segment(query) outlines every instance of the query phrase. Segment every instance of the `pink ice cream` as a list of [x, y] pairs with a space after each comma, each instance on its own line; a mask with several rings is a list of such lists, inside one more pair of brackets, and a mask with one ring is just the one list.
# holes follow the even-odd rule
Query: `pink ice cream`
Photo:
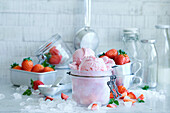
[[92, 56], [88, 57], [86, 57], [84, 58], [79, 66], [79, 70], [82, 71], [107, 71], [107, 68], [103, 59], [94, 57]]
[[95, 56], [95, 55], [94, 51], [89, 48], [83, 48], [76, 50], [74, 54], [73, 55], [73, 62], [76, 62], [77, 65], [81, 65], [80, 64], [83, 58], [87, 57], [88, 56]]

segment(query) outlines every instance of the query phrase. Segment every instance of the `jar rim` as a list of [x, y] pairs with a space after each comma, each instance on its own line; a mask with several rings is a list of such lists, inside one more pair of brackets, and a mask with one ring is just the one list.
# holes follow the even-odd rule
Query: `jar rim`
[[60, 39], [61, 39], [61, 36], [58, 34], [56, 34], [54, 35], [44, 43], [40, 46], [38, 50], [35, 52], [37, 56], [42, 54], [47, 50], [52, 47], [55, 43], [56, 42]]

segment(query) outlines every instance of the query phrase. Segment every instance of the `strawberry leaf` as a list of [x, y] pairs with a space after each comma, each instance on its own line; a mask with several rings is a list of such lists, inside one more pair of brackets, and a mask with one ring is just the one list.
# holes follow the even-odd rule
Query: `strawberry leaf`
[[150, 89], [148, 88], [150, 87], [146, 85], [141, 89], [146, 90]]
[[29, 60], [27, 61], [32, 61], [32, 60], [29, 56], [28, 58], [24, 58], [23, 61]]
[[31, 83], [32, 89], [34, 85], [33, 82], [34, 82], [31, 78]]
[[14, 62], [11, 66], [11, 68], [14, 68], [15, 66], [19, 66], [19, 64], [15, 63]]
[[104, 55], [106, 54], [104, 52], [97, 57], [105, 56]]
[[49, 67], [55, 70], [55, 65], [49, 65]]
[[28, 89], [22, 94], [25, 95], [30, 96], [32, 93], [30, 89]]
[[112, 100], [111, 98], [108, 104], [111, 104], [116, 103], [114, 104], [119, 105], [119, 103], [116, 99], [115, 101], [112, 97]]
[[46, 59], [42, 64], [44, 67], [48, 67], [50, 65], [46, 62], [48, 61]]
[[138, 97], [137, 101], [140, 103], [144, 103], [146, 101], [142, 100], [141, 101]]
[[48, 62], [51, 57], [51, 53], [46, 53], [45, 55], [47, 58], [47, 60]]

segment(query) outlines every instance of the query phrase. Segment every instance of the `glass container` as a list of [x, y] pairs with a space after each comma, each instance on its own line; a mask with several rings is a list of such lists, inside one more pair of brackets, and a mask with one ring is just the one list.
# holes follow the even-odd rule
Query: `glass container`
[[53, 35], [48, 41], [47, 41], [41, 46], [39, 48], [36, 52], [36, 55], [39, 60], [38, 64], [39, 63], [40, 64], [46, 60], [48, 63], [53, 65], [60, 66], [68, 64], [68, 62], [71, 58], [71, 53], [68, 47], [67, 46], [62, 40], [61, 36], [58, 34]]
[[[124, 50], [127, 54], [129, 57], [132, 63], [133, 62], [139, 62], [141, 65], [141, 69], [135, 74], [140, 77], [144, 76], [143, 75], [144, 69], [144, 63], [142, 55], [144, 52], [143, 47], [142, 49], [141, 42], [139, 40], [139, 29], [137, 28], [125, 28], [123, 31], [123, 36], [122, 38], [124, 46]], [[132, 69], [136, 70], [135, 67], [138, 68], [138, 66], [134, 66], [134, 68]], [[133, 70], [131, 71], [135, 72]]]
[[157, 77], [158, 71], [158, 64], [157, 51], [155, 45], [155, 40], [141, 40], [141, 41], [143, 45], [144, 51], [145, 49], [145, 54], [143, 55], [144, 59], [144, 65], [145, 65], [144, 69], [144, 73], [142, 77], [143, 82], [143, 86], [147, 85], [148, 86], [151, 88], [155, 88], [157, 85], [158, 75]]
[[160, 49], [158, 53], [159, 60], [158, 71], [158, 83], [161, 88], [161, 89], [165, 89], [165, 91], [168, 87], [169, 89], [170, 83], [170, 38], [168, 32], [168, 31], [170, 28], [170, 26], [168, 25], [156, 25], [157, 30], [158, 28], [157, 32], [161, 32], [161, 35], [163, 36], [157, 38], [161, 38], [160, 42], [159, 42], [160, 44], [159, 45]]

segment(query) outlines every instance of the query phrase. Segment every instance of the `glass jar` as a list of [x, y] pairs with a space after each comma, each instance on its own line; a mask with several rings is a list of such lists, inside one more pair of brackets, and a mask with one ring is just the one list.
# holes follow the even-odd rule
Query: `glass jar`
[[144, 48], [145, 54], [143, 57], [144, 57], [144, 65], [145, 65], [144, 69], [144, 73], [142, 77], [143, 82], [143, 86], [147, 85], [148, 86], [151, 88], [155, 88], [157, 85], [157, 81], [158, 77], [157, 79], [158, 69], [158, 64], [157, 51], [155, 45], [155, 40], [141, 40], [141, 41], [143, 45], [142, 47]]
[[[141, 45], [141, 42], [139, 40], [139, 29], [137, 28], [125, 28], [123, 31], [123, 36], [122, 38], [124, 46], [124, 50], [127, 54], [129, 57], [132, 63], [133, 62], [139, 62], [141, 65], [141, 69], [135, 74], [140, 77], [144, 76], [143, 75], [144, 69], [144, 63], [143, 59], [142, 54], [144, 54], [144, 51]], [[136, 67], [137, 69], [138, 67], [139, 66], [134, 66], [133, 70], [134, 69], [132, 72], [134, 72], [134, 70], [138, 70], [134, 68]]]
[[[116, 77], [112, 79], [112, 75], [111, 71], [86, 71], [70, 70], [72, 71], [67, 74], [71, 75], [72, 81], [72, 96], [73, 100], [77, 102], [79, 104], [77, 105], [87, 106], [94, 102], [100, 103], [102, 105], [107, 105], [110, 99], [110, 92], [111, 90], [114, 95], [112, 88], [113, 90], [113, 85], [115, 90], [119, 95], [120, 95], [118, 92], [116, 84], [115, 86], [115, 81]], [[116, 98], [115, 96], [114, 98]]]
[[158, 83], [161, 88], [161, 89], [165, 89], [166, 90], [170, 85], [170, 38], [168, 32], [168, 31], [170, 28], [170, 26], [168, 25], [156, 25], [156, 28], [160, 30], [157, 30], [157, 32], [161, 31], [161, 33], [162, 37], [158, 37], [161, 38], [159, 46], [160, 48], [158, 55], [159, 59], [158, 72]]
[[59, 66], [67, 64], [68, 62], [71, 58], [71, 53], [67, 46], [62, 40], [61, 36], [58, 34], [53, 35], [48, 41], [47, 41], [41, 46], [39, 48], [36, 52], [36, 55], [39, 60], [38, 64], [39, 63], [40, 64], [46, 60], [48, 63], [54, 65]]

